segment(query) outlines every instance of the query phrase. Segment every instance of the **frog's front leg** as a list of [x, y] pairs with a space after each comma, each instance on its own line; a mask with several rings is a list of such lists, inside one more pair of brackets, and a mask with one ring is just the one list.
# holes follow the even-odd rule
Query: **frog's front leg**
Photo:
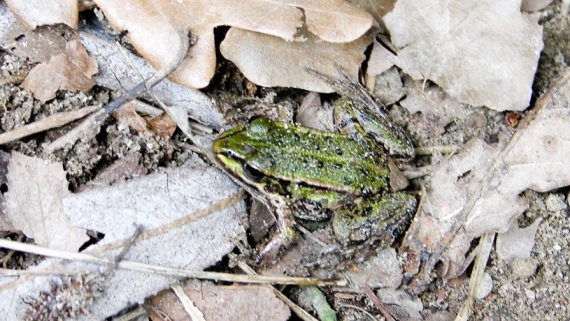
[[256, 257], [256, 263], [275, 261], [280, 255], [282, 251], [289, 247], [289, 246], [293, 241], [295, 234], [294, 226], [295, 222], [291, 209], [285, 201], [281, 199], [275, 199], [264, 203], [269, 206], [271, 211], [274, 215], [276, 220], [276, 230], [269, 240], [260, 247], [258, 254]]

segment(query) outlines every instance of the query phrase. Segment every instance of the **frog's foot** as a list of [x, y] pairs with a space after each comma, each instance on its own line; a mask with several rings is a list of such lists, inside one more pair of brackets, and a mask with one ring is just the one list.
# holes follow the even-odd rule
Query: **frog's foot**
[[276, 260], [284, 250], [288, 248], [293, 241], [295, 234], [294, 223], [294, 219], [290, 209], [287, 207], [281, 207], [279, 208], [274, 208], [273, 211], [276, 215], [276, 230], [268, 242], [262, 245], [256, 257], [256, 263], [259, 264], [263, 262], [271, 262]]

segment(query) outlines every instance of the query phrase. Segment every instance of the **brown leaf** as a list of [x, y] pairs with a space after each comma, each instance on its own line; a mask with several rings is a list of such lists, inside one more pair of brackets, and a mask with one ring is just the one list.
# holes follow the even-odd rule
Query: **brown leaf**
[[40, 159], [29, 157], [14, 151], [9, 165], [8, 188], [6, 195], [7, 216], [12, 222], [15, 228], [23, 231], [28, 237], [33, 238], [38, 245], [56, 249], [75, 251], [88, 240], [87, 231], [72, 226], [69, 220], [63, 212], [63, 198], [70, 194], [67, 188], [66, 174], [61, 163], [51, 163]]
[[327, 75], [337, 75], [339, 66], [348, 72], [356, 80], [361, 63], [365, 59], [364, 52], [366, 48], [372, 41], [372, 37], [364, 36], [354, 41], [347, 43], [334, 43], [326, 42], [312, 36], [308, 36], [305, 42], [286, 42], [279, 38], [264, 34], [244, 30], [237, 28], [232, 28], [227, 34], [225, 39], [220, 46], [220, 51], [225, 58], [234, 62], [250, 81], [263, 86], [277, 86], [292, 87], [321, 92], [334, 92], [333, 88], [321, 80], [306, 72], [307, 68], [315, 70]]
[[176, 128], [176, 124], [169, 115], [165, 113], [161, 115], [148, 120], [149, 125], [156, 135], [161, 136], [165, 138], [169, 138], [173, 135]]
[[41, 25], [48, 25], [62, 23], [76, 29], [78, 24], [78, 1], [74, 0], [60, 0], [54, 1], [32, 0], [7, 0], [6, 2], [16, 17], [28, 30], [32, 30]]
[[52, 57], [48, 64], [42, 63], [34, 67], [21, 85], [25, 89], [31, 91], [34, 97], [44, 102], [54, 98], [57, 90], [83, 91], [91, 89], [95, 82], [90, 78], [98, 71], [97, 64], [94, 58], [89, 57], [86, 50], [79, 41], [71, 41], [66, 46], [66, 52]]
[[113, 113], [114, 118], [119, 122], [127, 125], [131, 129], [139, 133], [145, 132], [149, 132], [146, 120], [137, 113], [134, 108], [131, 102], [128, 102]]
[[[280, 0], [271, 2], [257, 0], [242, 2], [230, 0], [222, 0], [214, 2], [197, 0], [189, 1], [165, 1], [131, 0], [123, 1], [97, 0], [95, 1], [115, 28], [128, 31], [127, 35], [137, 50], [157, 69], [173, 60], [174, 54], [180, 45], [180, 39], [176, 31], [189, 31], [198, 39], [191, 48], [185, 60], [171, 78], [177, 82], [195, 88], [205, 87], [213, 75], [215, 68], [215, 47], [213, 30], [216, 26], [228, 25], [279, 37], [288, 41], [304, 39], [310, 33], [317, 35], [320, 39], [331, 42], [346, 42], [353, 41], [365, 33], [372, 24], [372, 16], [342, 0], [324, 1], [314, 1], [298, 0], [293, 2]], [[283, 69], [289, 66], [282, 65]]]
[[[247, 285], [225, 286], [215, 285], [210, 282], [194, 282], [183, 287], [184, 291], [197, 308], [203, 313], [205, 320], [288, 320], [290, 316], [290, 310], [282, 301], [275, 297], [271, 289], [265, 286], [251, 285]], [[187, 318], [187, 314], [178, 302], [180, 300], [170, 291], [166, 291], [161, 293], [156, 297], [151, 300], [151, 305], [155, 306], [158, 310], [163, 311], [173, 320], [182, 320]]]

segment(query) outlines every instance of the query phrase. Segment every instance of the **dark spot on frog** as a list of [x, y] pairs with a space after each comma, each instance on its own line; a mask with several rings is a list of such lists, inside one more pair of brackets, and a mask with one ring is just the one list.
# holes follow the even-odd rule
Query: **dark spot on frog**
[[338, 148], [336, 149], [335, 150], [336, 154], [340, 156], [344, 155], [343, 154], [343, 153], [342, 149]]

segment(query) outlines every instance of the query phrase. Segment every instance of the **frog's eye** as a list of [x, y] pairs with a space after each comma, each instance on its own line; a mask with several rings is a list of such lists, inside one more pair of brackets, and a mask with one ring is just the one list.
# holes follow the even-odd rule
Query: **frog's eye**
[[244, 164], [243, 167], [243, 171], [247, 179], [257, 183], [261, 181], [265, 176], [264, 174], [257, 169], [253, 167], [246, 164]]

